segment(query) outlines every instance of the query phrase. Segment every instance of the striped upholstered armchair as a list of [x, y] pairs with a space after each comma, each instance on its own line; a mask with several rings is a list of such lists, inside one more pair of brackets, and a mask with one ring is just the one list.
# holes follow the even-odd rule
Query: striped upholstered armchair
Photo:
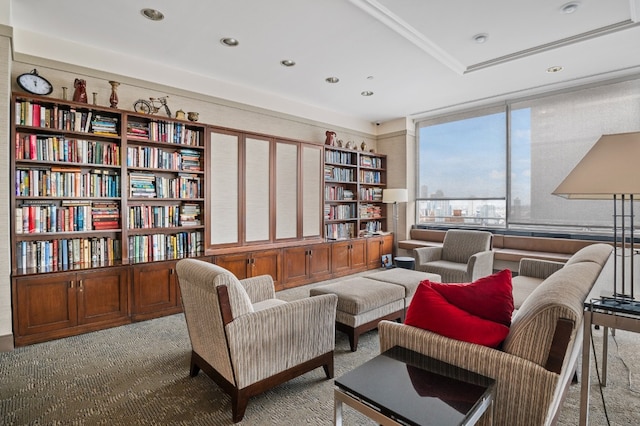
[[332, 294], [299, 300], [289, 303], [276, 299], [272, 277], [267, 275], [240, 280], [227, 270], [216, 265], [195, 259], [183, 259], [178, 262], [177, 269], [185, 316], [192, 348], [190, 374], [195, 377], [201, 369], [231, 396], [233, 422], [242, 421], [249, 398], [290, 379], [322, 366], [328, 378], [333, 378], [333, 354], [335, 342], [334, 326], [336, 313], [337, 296]]
[[492, 274], [493, 268], [492, 233], [484, 231], [451, 229], [446, 232], [442, 247], [424, 247], [414, 249], [414, 254], [416, 269], [425, 272], [440, 274], [443, 283], [462, 282], [471, 282], [479, 278]]

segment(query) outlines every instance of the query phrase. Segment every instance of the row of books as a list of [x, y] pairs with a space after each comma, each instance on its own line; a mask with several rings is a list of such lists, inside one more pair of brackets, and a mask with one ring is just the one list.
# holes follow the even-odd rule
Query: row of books
[[382, 182], [381, 178], [382, 176], [381, 172], [377, 171], [369, 171], [361, 170], [360, 173], [360, 182], [363, 183], [372, 183], [377, 184]]
[[16, 260], [18, 269], [29, 269], [34, 268], [41, 272], [47, 272], [67, 269], [75, 265], [89, 267], [95, 265], [109, 264], [116, 260], [121, 259], [120, 241], [109, 237], [95, 238], [88, 238], [59, 239], [36, 241], [21, 241], [16, 244]]
[[179, 123], [160, 121], [152, 121], [147, 123], [131, 121], [127, 125], [127, 137], [155, 141], [196, 146], [202, 146], [203, 140], [202, 141], [201, 131], [188, 128], [185, 124]]
[[120, 197], [120, 176], [116, 170], [96, 169], [83, 172], [80, 168], [64, 167], [51, 167], [49, 168], [17, 168], [15, 178], [15, 195], [21, 197]]
[[348, 169], [333, 166], [329, 165], [325, 165], [324, 170], [324, 177], [326, 181], [355, 182], [355, 170], [347, 168]]
[[129, 221], [128, 225], [130, 229], [158, 228], [165, 227], [175, 227], [180, 226], [180, 205], [163, 205], [159, 206], [141, 205], [129, 206]]
[[201, 152], [193, 150], [167, 151], [159, 148], [144, 146], [132, 147], [127, 147], [127, 166], [132, 167], [159, 168], [170, 170], [201, 171]]
[[168, 177], [158, 176], [148, 173], [129, 173], [129, 196], [133, 198], [172, 198], [193, 199], [202, 197], [202, 187], [201, 183], [202, 179], [198, 175], [182, 173], [175, 177]]
[[354, 223], [336, 223], [332, 224], [325, 224], [325, 235], [327, 239], [334, 239], [332, 240], [354, 238], [355, 234], [355, 227]]
[[365, 232], [371, 234], [383, 231], [383, 225], [381, 221], [371, 220], [373, 221], [368, 221], [364, 223], [364, 228]]
[[359, 199], [367, 201], [382, 201], [382, 188], [376, 187], [371, 188], [360, 188], [359, 193]]
[[108, 116], [103, 113], [99, 114], [94, 114], [93, 110], [83, 111], [79, 111], [74, 108], [59, 108], [57, 104], [49, 106], [24, 100], [15, 102], [15, 124], [29, 126], [79, 132], [89, 132], [99, 134], [117, 134], [118, 117], [114, 116]]
[[62, 137], [42, 135], [16, 133], [15, 150], [15, 160], [22, 160], [53, 161], [120, 166], [120, 147], [117, 143], [77, 139], [69, 139]]
[[324, 213], [324, 220], [339, 220], [352, 219], [356, 218], [356, 204], [355, 203], [351, 204], [331, 205], [325, 204]]
[[374, 204], [360, 204], [359, 209], [359, 218], [382, 218], [382, 209], [380, 205]]
[[362, 155], [360, 157], [360, 164], [362, 167], [377, 168], [382, 168], [383, 166], [382, 159], [378, 157], [374, 157]]
[[194, 231], [192, 232], [184, 232], [168, 235], [163, 234], [141, 235], [129, 236], [128, 243], [129, 257], [134, 261], [143, 262], [157, 260], [176, 259], [203, 254], [204, 235], [202, 231]]
[[325, 150], [325, 163], [331, 163], [349, 165], [354, 165], [355, 163], [354, 158], [356, 154], [346, 152], [329, 150]]
[[345, 186], [336, 186], [327, 185], [325, 188], [325, 200], [332, 201], [354, 201], [354, 195], [352, 190], [344, 187]]
[[23, 200], [20, 206], [16, 207], [15, 214], [15, 230], [17, 234], [48, 233], [115, 229], [119, 228], [120, 215], [118, 203], [109, 202], [105, 203], [82, 200], [62, 200], [58, 202], [53, 202], [49, 200]]

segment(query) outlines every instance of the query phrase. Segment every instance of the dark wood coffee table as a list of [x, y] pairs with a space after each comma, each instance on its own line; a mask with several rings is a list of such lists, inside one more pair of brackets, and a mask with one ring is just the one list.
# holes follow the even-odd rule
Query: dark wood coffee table
[[336, 387], [334, 391], [335, 406], [334, 421], [336, 425], [342, 425], [342, 403], [348, 405], [382, 425], [435, 425], [439, 426], [456, 425], [473, 425], [486, 412], [492, 418], [494, 380], [409, 350], [395, 346], [335, 380]]

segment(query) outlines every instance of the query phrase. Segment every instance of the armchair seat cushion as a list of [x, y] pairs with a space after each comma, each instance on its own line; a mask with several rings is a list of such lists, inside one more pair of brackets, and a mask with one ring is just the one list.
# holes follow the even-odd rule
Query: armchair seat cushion
[[436, 260], [431, 262], [430, 262], [424, 266], [425, 273], [426, 272], [437, 274], [443, 276], [449, 276], [454, 275], [460, 278], [456, 281], [449, 280], [449, 282], [462, 282], [466, 279], [467, 267], [467, 263], [458, 263], [446, 260]]
[[285, 304], [288, 303], [284, 301], [279, 299], [270, 299], [259, 302], [253, 304], [253, 310], [256, 312], [263, 310], [272, 308], [276, 306]]

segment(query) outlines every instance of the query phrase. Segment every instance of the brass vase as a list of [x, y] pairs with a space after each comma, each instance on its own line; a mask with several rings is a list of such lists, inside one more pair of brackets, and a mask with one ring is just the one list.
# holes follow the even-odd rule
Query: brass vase
[[110, 103], [110, 107], [115, 108], [117, 108], [118, 101], [119, 101], [117, 93], [117, 87], [118, 87], [120, 83], [115, 81], [109, 81], [110, 84], [112, 88], [111, 94], [109, 99]]

